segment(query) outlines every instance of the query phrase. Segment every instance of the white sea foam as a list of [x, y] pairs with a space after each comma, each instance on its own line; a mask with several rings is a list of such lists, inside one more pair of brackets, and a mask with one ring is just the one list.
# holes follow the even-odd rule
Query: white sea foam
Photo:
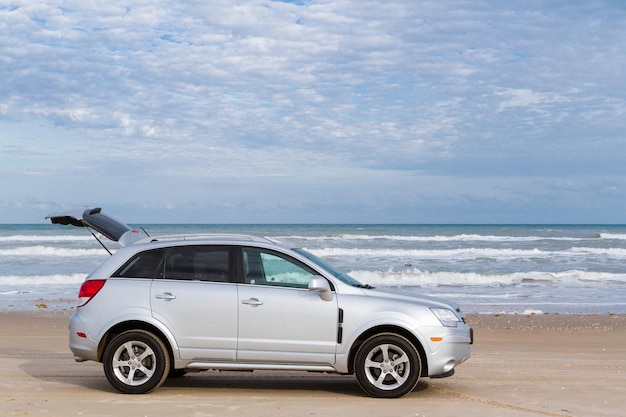
[[[35, 285], [59, 285], [80, 284], [86, 279], [87, 274], [75, 273], [77, 274], [60, 275], [62, 274], [54, 275], [34, 275], [30, 276], [26, 275], [14, 275], [0, 276], [0, 286], [17, 286], [24, 288]], [[11, 290], [7, 292], [12, 292], [16, 290]]]
[[474, 247], [451, 249], [409, 249], [387, 248], [374, 249], [368, 248], [353, 248], [327, 247], [318, 249], [312, 248], [307, 250], [321, 257], [358, 257], [381, 258], [379, 257], [406, 259], [469, 259], [484, 258], [501, 259], [524, 258], [553, 258], [586, 255], [605, 255], [620, 258], [626, 258], [626, 248], [602, 248], [580, 247], [557, 251], [541, 250], [536, 248], [530, 249], [490, 248], [474, 248]]
[[600, 237], [603, 239], [625, 240], [626, 240], [626, 234], [620, 234], [604, 233], [600, 233]]
[[440, 286], [444, 285], [467, 286], [485, 286], [502, 285], [506, 286], [533, 283], [567, 284], [584, 286], [591, 282], [604, 283], [610, 282], [617, 283], [626, 283], [626, 274], [618, 274], [582, 271], [575, 270], [562, 272], [536, 272], [501, 274], [486, 274], [451, 272], [429, 272], [412, 269], [405, 271], [352, 271], [348, 274], [364, 283], [382, 286]]
[[10, 249], [0, 249], [0, 257], [14, 256], [23, 257], [53, 256], [58, 257], [73, 257], [96, 256], [108, 255], [103, 248], [87, 249], [78, 248], [74, 249], [73, 248], [53, 247], [38, 245], [34, 246], [14, 247]]
[[522, 312], [523, 315], [541, 315], [545, 313], [541, 310], [527, 309]]
[[74, 241], [79, 242], [93, 240], [93, 236], [89, 235], [81, 236], [75, 235], [10, 235], [8, 236], [0, 236], [0, 243], [10, 242], [70, 242]]
[[[543, 236], [519, 236], [464, 234], [447, 236], [447, 235], [420, 236], [410, 235], [379, 235], [357, 234], [336, 234], [338, 235], [314, 236], [280, 236], [276, 239], [283, 239], [289, 241], [295, 240], [302, 241], [356, 241], [360, 240], [367, 241], [381, 241], [385, 240], [389, 241], [426, 242], [452, 242], [456, 241], [467, 242], [475, 241], [480, 242], [527, 242], [547, 240], [558, 241], [585, 240], [595, 240], [598, 238], [588, 237], [565, 237]], [[626, 234], [623, 238], [626, 239]]]
[[[577, 254], [585, 254], [606, 255], [614, 257], [626, 257], [626, 248], [601, 248], [579, 247], [570, 248], [569, 252]], [[568, 251], [562, 251], [567, 253]]]

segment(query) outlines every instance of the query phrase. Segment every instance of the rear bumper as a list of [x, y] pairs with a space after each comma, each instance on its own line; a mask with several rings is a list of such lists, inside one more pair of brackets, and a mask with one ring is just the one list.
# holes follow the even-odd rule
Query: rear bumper
[[90, 360], [97, 361], [98, 359], [98, 343], [90, 335], [86, 327], [80, 318], [80, 317], [75, 314], [70, 318], [69, 325], [69, 347], [74, 356], [74, 358], [77, 362], [81, 362]]

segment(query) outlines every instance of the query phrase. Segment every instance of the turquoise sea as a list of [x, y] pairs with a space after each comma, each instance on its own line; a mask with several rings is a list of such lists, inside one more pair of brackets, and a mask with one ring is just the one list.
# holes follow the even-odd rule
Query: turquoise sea
[[[495, 313], [626, 314], [626, 225], [304, 225], [177, 225], [149, 224], [131, 226], [141, 227], [152, 236], [185, 233], [243, 233], [271, 237], [308, 250], [334, 264], [363, 283], [455, 300], [467, 313]], [[86, 276], [109, 255], [85, 228], [47, 224], [25, 225], [6, 225], [0, 225], [0, 310], [72, 309], [79, 286]], [[112, 252], [116, 250], [118, 244], [103, 239]]]

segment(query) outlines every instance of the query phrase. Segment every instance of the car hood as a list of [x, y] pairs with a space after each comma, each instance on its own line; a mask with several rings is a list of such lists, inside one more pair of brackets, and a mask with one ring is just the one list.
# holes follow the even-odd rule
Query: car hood
[[380, 298], [384, 298], [423, 304], [430, 307], [451, 309], [463, 318], [463, 315], [458, 305], [448, 300], [439, 299], [439, 298], [416, 294], [385, 288], [376, 287], [371, 289], [364, 289], [364, 293], [369, 296]]
[[122, 246], [127, 246], [143, 238], [143, 236], [138, 231], [115, 219], [102, 213], [100, 208], [89, 208], [87, 209], [81, 209], [59, 212], [46, 216], [46, 219], [50, 219], [52, 224], [70, 225], [78, 227], [88, 227], [96, 231], [111, 240], [117, 242]]

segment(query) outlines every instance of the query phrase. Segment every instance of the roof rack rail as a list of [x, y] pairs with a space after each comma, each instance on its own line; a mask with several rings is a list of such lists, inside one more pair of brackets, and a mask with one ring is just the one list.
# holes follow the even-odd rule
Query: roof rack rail
[[180, 234], [157, 236], [149, 239], [150, 242], [165, 241], [173, 241], [178, 240], [182, 241], [203, 240], [222, 240], [233, 241], [237, 240], [241, 241], [262, 242], [277, 242], [271, 239], [251, 235], [239, 234], [219, 234], [212, 233], [208, 234]]

